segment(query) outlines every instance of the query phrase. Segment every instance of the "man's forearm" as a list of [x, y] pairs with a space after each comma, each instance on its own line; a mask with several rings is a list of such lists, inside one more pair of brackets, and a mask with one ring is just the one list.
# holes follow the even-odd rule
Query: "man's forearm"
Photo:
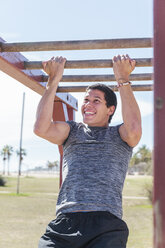
[[[36, 116], [36, 121], [34, 127], [34, 132], [43, 133], [47, 131], [52, 121], [52, 117], [54, 104], [54, 100], [58, 85], [58, 82], [54, 82], [50, 84], [50, 86], [47, 87], [44, 93], [44, 94], [41, 99], [38, 106]], [[47, 84], [49, 85], [49, 83]]]
[[61, 57], [55, 57], [57, 58], [52, 57], [50, 60], [42, 63], [44, 71], [49, 75], [49, 77], [46, 89], [44, 94], [41, 99], [37, 109], [36, 120], [34, 127], [34, 132], [38, 135], [44, 135], [48, 130], [51, 124], [54, 104], [54, 100], [58, 85], [62, 77], [66, 60], [65, 58]]
[[125, 85], [127, 86], [123, 86], [119, 87], [120, 97], [121, 95], [122, 109], [122, 113], [123, 121], [125, 125], [125, 127], [128, 133], [132, 133], [136, 132], [141, 131], [141, 116], [138, 104], [137, 103], [130, 85]]

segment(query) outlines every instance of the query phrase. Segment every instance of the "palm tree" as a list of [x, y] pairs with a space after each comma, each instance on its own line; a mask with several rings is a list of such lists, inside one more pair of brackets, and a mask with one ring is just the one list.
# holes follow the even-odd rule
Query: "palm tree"
[[12, 155], [13, 151], [13, 147], [9, 145], [6, 145], [7, 154], [8, 168], [8, 176], [10, 173], [9, 166], [10, 162], [10, 158]]
[[2, 149], [1, 154], [3, 157], [3, 175], [5, 175], [6, 167], [7, 153], [7, 145], [5, 145]]
[[133, 155], [130, 161], [130, 165], [131, 167], [139, 163], [140, 163], [140, 161], [139, 157], [137, 153], [133, 154]]
[[47, 166], [51, 171], [55, 166], [57, 168], [59, 164], [59, 162], [57, 161], [52, 162], [48, 161], [47, 162]]
[[131, 166], [134, 165], [135, 165], [141, 162], [147, 163], [151, 162], [152, 158], [152, 154], [151, 150], [146, 147], [146, 145], [141, 145], [143, 146], [139, 147], [138, 151], [133, 155], [130, 162]]
[[[20, 163], [21, 165], [23, 158], [24, 160], [24, 156], [28, 155], [27, 154], [26, 150], [23, 148], [21, 148], [21, 151], [19, 150], [16, 151], [17, 155], [17, 157], [18, 155], [20, 159]], [[20, 165], [19, 174], [20, 176], [21, 174], [21, 167]]]
[[139, 157], [141, 162], [143, 162], [147, 163], [151, 161], [152, 159], [152, 151], [151, 153], [150, 149], [147, 148], [146, 145], [142, 145], [138, 150], [137, 154]]
[[147, 145], [142, 145], [132, 157], [130, 161], [130, 165], [131, 167], [136, 166], [133, 168], [139, 168], [143, 173], [145, 172], [153, 174], [152, 173], [152, 151], [145, 146]]

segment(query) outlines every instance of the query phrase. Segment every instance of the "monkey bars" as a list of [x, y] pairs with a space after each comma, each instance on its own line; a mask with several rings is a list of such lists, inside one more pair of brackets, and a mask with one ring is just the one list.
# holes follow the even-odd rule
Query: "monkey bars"
[[[42, 70], [42, 61], [30, 61], [19, 52], [31, 52], [61, 50], [77, 50], [108, 49], [151, 48], [152, 46], [152, 38], [119, 39], [99, 40], [71, 41], [59, 41], [37, 42], [7, 43], [0, 37], [0, 69], [4, 72], [36, 92], [43, 95], [48, 77]], [[74, 120], [74, 113], [78, 106], [76, 99], [67, 92], [83, 92], [86, 88], [83, 82], [114, 82], [115, 80], [114, 75], [107, 74], [103, 75], [63, 75], [61, 82], [68, 82], [72, 83], [72, 86], [63, 86], [59, 85], [55, 98], [53, 116], [54, 121], [58, 120], [59, 121]], [[96, 60], [71, 60], [66, 62], [65, 69], [102, 68], [112, 68], [112, 60], [108, 59]], [[152, 80], [152, 73], [140, 73], [138, 74], [132, 74], [130, 78], [131, 81], [148, 81]], [[152, 67], [152, 58], [135, 58], [137, 67]], [[153, 84], [132, 84], [133, 91], [149, 91], [153, 90]], [[62, 182], [62, 165], [63, 151], [61, 146], [59, 146], [60, 156], [60, 186]], [[110, 84], [114, 91], [117, 91], [116, 82], [114, 85]]]
[[[30, 88], [35, 85], [33, 89], [42, 95], [44, 82], [48, 82], [48, 76], [38, 69], [42, 69], [42, 61], [28, 61], [25, 57], [14, 61], [10, 61], [9, 57], [13, 59], [13, 54], [18, 54], [18, 52], [39, 51], [64, 50], [84, 50], [99, 49], [136, 48], [152, 48], [152, 38], [133, 38], [131, 39], [119, 39], [97, 40], [73, 41], [63, 41], [33, 42], [11, 43], [4, 42], [1, 38], [0, 43], [0, 57], [6, 58], [3, 54], [7, 54], [7, 61], [12, 63], [12, 64], [26, 75], [30, 73], [30, 77], [33, 82], [28, 83], [24, 79], [24, 84]], [[69, 86], [58, 87], [58, 92], [80, 92], [85, 91], [86, 86], [80, 85], [76, 85], [76, 83], [83, 82], [114, 82], [115, 80], [114, 75], [104, 74], [106, 75], [64, 75], [61, 82], [73, 82], [75, 85], [67, 87]], [[109, 68], [113, 67], [112, 60], [87, 60], [67, 61], [64, 69], [72, 69], [95, 68]], [[152, 80], [152, 73], [140, 73], [138, 74], [132, 74], [130, 78], [131, 81], [145, 81]], [[152, 67], [152, 58], [136, 58], [136, 67]], [[152, 84], [137, 84], [132, 86], [134, 91], [149, 91], [153, 89]], [[117, 89], [115, 85], [111, 85], [115, 92]], [[20, 58], [20, 52], [19, 55]]]
[[[113, 66], [112, 60], [108, 60], [108, 59], [106, 60], [80, 60], [66, 61], [65, 65], [65, 69], [76, 69], [93, 68], [112, 68]], [[148, 67], [152, 66], [152, 59], [150, 58], [136, 58], [136, 67]], [[42, 69], [42, 62], [40, 61], [30, 61], [32, 62], [25, 61], [24, 64], [23, 68], [26, 69]]]
[[[165, 24], [165, 1], [161, 0], [154, 0], [154, 83], [155, 81], [154, 88], [154, 248], [165, 248], [165, 194], [164, 187], [165, 164], [164, 160], [165, 134], [164, 128], [165, 126], [165, 75], [164, 71], [165, 45], [165, 34], [164, 30]], [[0, 69], [9, 75], [40, 94], [43, 94], [45, 85], [44, 81], [47, 81], [47, 75], [41, 71], [42, 67], [41, 61], [29, 61], [18, 52], [39, 51], [66, 50], [112, 49], [123, 48], [152, 48], [152, 38], [100, 40], [74, 41], [37, 42], [21, 43], [8, 43], [0, 38]], [[114, 80], [113, 75], [87, 75], [83, 76], [79, 75], [74, 76], [70, 75], [68, 76], [64, 76], [62, 80], [64, 82], [74, 82], [74, 86], [64, 87], [59, 87], [58, 92], [55, 100], [53, 118], [55, 120], [59, 120], [74, 119], [74, 110], [77, 109], [77, 102], [70, 94], [62, 92], [81, 92], [85, 90], [85, 86], [82, 85], [76, 86], [76, 82], [103, 81], [109, 82]], [[112, 67], [112, 60], [85, 60], [83, 61], [67, 61], [65, 69], [84, 68], [105, 68]], [[132, 75], [132, 80], [140, 81], [143, 80], [151, 80], [153, 75], [149, 74], [144, 74]], [[153, 85], [143, 84], [133, 85], [133, 90], [147, 91], [153, 89]], [[152, 66], [152, 58], [144, 58], [142, 59], [136, 59], [137, 63], [137, 66]], [[61, 162], [62, 165], [62, 149], [60, 146]], [[110, 86], [115, 89], [115, 85]]]
[[94, 40], [86, 40], [80, 41], [82, 40], [74, 41], [57, 41], [37, 42], [31, 42], [11, 43], [4, 43], [2, 42], [0, 46], [1, 48], [1, 52], [13, 52], [42, 51], [63, 50], [81, 50], [102, 49], [110, 49], [123, 48], [121, 49], [128, 48], [145, 48], [152, 47], [152, 39], [150, 38], [134, 38], [132, 39], [114, 39]]
[[[104, 49], [110, 49], [141, 48], [152, 48], [152, 39], [150, 38], [115, 39], [98, 40], [60, 41], [34, 42], [8, 43], [1, 38], [0, 39], [0, 69], [12, 77], [31, 89], [42, 95], [44, 92], [48, 77], [42, 70], [42, 61], [30, 61], [19, 52], [31, 52], [59, 50], [81, 50]], [[78, 104], [76, 99], [67, 92], [84, 92], [86, 88], [83, 82], [114, 82], [115, 80], [114, 75], [107, 74], [103, 75], [63, 75], [61, 82], [69, 82], [74, 84], [71, 86], [62, 86], [59, 84], [55, 98], [53, 118], [55, 120], [65, 121], [74, 119], [74, 111], [77, 110]], [[102, 60], [78, 60], [76, 61], [72, 60], [66, 62], [65, 69], [101, 68], [110, 68], [113, 66], [111, 58]], [[132, 74], [130, 78], [131, 81], [147, 81], [152, 80], [152, 73], [140, 73], [138, 74]], [[137, 67], [152, 67], [152, 58], [135, 58]], [[133, 84], [132, 87], [134, 91], [149, 91], [153, 90], [153, 84]], [[61, 158], [61, 167], [62, 165], [62, 156], [63, 154], [62, 147], [59, 147]], [[110, 84], [111, 88], [115, 91], [117, 90], [116, 84]], [[60, 173], [60, 185], [62, 181], [62, 170]]]

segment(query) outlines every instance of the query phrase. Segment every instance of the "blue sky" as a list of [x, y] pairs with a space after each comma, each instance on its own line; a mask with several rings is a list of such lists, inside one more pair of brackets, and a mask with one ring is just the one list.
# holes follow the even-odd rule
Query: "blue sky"
[[[35, 41], [50, 41], [99, 39], [153, 37], [153, 4], [151, 0], [140, 0], [136, 1], [128, 0], [83, 0], [85, 1], [73, 0], [68, 1], [62, 0], [58, 1], [54, 0], [49, 0], [45, 1], [41, 0], [31, 0], [27, 1], [23, 0], [5, 0], [1, 2], [1, 10], [0, 21], [1, 25], [0, 36], [8, 42]], [[33, 133], [33, 126], [35, 119], [35, 113], [40, 96], [6, 75], [0, 71], [0, 81], [1, 85], [0, 98], [0, 113], [1, 117], [0, 128], [0, 149], [6, 144], [11, 144], [16, 150], [19, 146], [22, 96], [23, 92], [26, 92], [24, 125], [23, 136], [23, 146], [27, 151], [28, 156], [24, 159], [24, 169], [36, 166], [44, 166], [47, 160], [53, 161], [59, 159], [58, 148], [54, 145], [37, 137]], [[123, 54], [127, 53], [132, 57], [152, 57], [153, 51], [148, 48], [146, 49], [136, 49], [79, 51], [65, 51], [39, 52], [23, 53], [30, 60], [47, 60], [52, 56], [63, 55], [69, 60], [97, 59], [110, 58], [119, 53]], [[143, 135], [141, 141], [135, 150], [141, 145], [145, 144], [152, 149], [153, 145], [153, 92], [137, 92], [135, 95], [142, 112]], [[112, 69], [103, 69], [87, 70], [83, 69], [80, 74], [112, 73]], [[120, 99], [118, 109], [114, 117], [113, 125], [121, 122], [120, 106]], [[18, 162], [18, 158], [14, 154], [11, 163], [11, 167], [17, 170]], [[145, 72], [152, 72], [152, 68], [136, 68], [134, 73]], [[80, 70], [65, 70], [64, 74], [79, 74]], [[79, 105], [81, 105], [83, 94], [75, 93], [74, 95], [79, 101]], [[80, 113], [76, 113], [76, 120], [81, 121]], [[2, 160], [0, 157], [0, 165], [2, 165]]]

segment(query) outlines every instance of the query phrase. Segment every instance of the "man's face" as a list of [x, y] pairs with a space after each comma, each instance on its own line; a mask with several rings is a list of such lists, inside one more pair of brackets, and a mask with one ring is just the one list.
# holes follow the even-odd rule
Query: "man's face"
[[108, 107], [106, 105], [106, 101], [104, 97], [104, 92], [95, 89], [95, 90], [92, 89], [86, 92], [81, 110], [83, 118], [83, 122], [89, 125], [90, 126], [99, 126], [101, 127], [108, 126], [108, 124], [109, 116], [113, 113], [115, 108], [114, 106]]

